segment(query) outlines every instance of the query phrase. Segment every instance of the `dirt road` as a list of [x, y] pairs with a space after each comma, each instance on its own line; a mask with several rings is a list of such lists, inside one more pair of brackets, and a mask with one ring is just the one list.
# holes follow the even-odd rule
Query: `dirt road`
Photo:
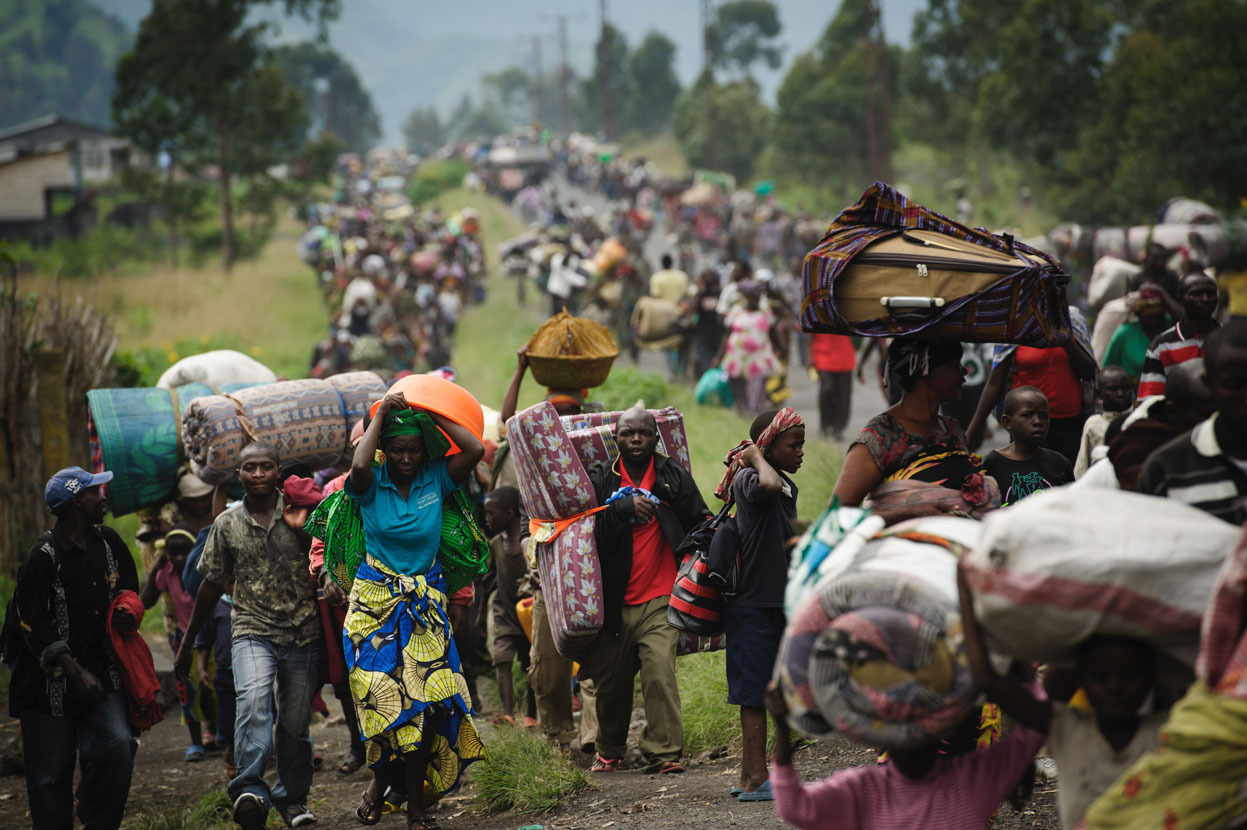
[[[436, 814], [445, 829], [510, 830], [535, 824], [551, 830], [690, 830], [694, 828], [783, 828], [770, 803], [742, 804], [727, 795], [737, 776], [737, 757], [688, 759], [685, 774], [662, 776], [630, 771], [592, 776], [592, 786], [547, 817], [506, 813], [490, 815], [479, 806], [469, 770], [467, 785], [437, 806]], [[127, 826], [152, 830], [181, 827], [179, 814], [209, 791], [223, 791], [227, 782], [220, 754], [211, 754], [203, 763], [189, 764], [182, 760], [188, 737], [174, 708], [158, 726], [141, 738], [127, 813]], [[369, 779], [366, 769], [344, 777], [333, 770], [349, 744], [337, 703], [325, 687], [325, 696], [332, 718], [314, 717], [312, 735], [325, 766], [316, 773], [309, 803], [318, 818], [317, 827], [336, 830], [361, 827], [351, 814]], [[846, 767], [874, 761], [871, 751], [838, 739], [812, 745], [799, 752], [796, 763], [806, 781], [823, 777]], [[1008, 806], [1001, 807], [995, 828], [1057, 828], [1053, 787], [1038, 788], [1035, 798], [1020, 815]], [[20, 776], [0, 777], [0, 828], [29, 827], [24, 779]], [[17, 722], [6, 718], [0, 726], [0, 748], [17, 734]], [[487, 748], [495, 729], [486, 717], [477, 718]], [[400, 816], [385, 816], [378, 828], [404, 828]], [[275, 812], [270, 814], [270, 828], [284, 826]], [[158, 654], [168, 646], [154, 641], [153, 648]]]

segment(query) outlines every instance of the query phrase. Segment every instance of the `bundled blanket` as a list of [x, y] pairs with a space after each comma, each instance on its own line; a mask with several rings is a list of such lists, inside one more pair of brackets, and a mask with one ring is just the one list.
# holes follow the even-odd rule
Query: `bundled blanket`
[[957, 557], [977, 536], [980, 523], [967, 519], [939, 517], [908, 522], [878, 534], [865, 543], [837, 546], [817, 570], [824, 576], [799, 605], [784, 635], [775, 675], [790, 711], [792, 726], [807, 737], [818, 738], [838, 729], [863, 743], [887, 750], [925, 746], [948, 734], [969, 712], [978, 694], [964, 656], [956, 577]]

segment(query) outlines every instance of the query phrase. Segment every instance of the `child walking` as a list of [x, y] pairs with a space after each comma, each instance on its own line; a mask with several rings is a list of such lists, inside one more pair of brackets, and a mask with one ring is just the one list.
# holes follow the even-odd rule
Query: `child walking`
[[[201, 689], [215, 689], [217, 706], [219, 745], [225, 750], [224, 764], [231, 779], [237, 776], [234, 753], [234, 732], [236, 713], [236, 697], [232, 664], [232, 599], [228, 593], [223, 595], [214, 608], [210, 617], [195, 639], [198, 674]], [[226, 587], [232, 591], [232, 583]]]
[[[490, 607], [493, 629], [493, 659], [503, 711], [498, 720], [514, 726], [514, 690], [512, 678], [512, 661], [518, 657], [522, 670], [528, 671], [530, 644], [519, 619], [516, 606], [520, 598], [520, 585], [527, 571], [527, 561], [520, 544], [521, 529], [519, 493], [515, 487], [502, 486], [487, 494], [484, 507], [487, 531], [494, 534], [490, 540], [490, 553], [496, 576], [496, 589]], [[537, 725], [535, 699], [530, 687], [526, 696], [525, 727], [533, 728]]]
[[793, 763], [785, 703], [774, 682], [766, 691], [766, 708], [773, 716], [777, 733], [772, 777], [777, 813], [782, 820], [802, 830], [822, 830], [831, 826], [848, 830], [909, 830], [913, 828], [940, 828], [944, 830], [983, 830], [1000, 803], [1015, 790], [1036, 751], [1043, 744], [1043, 734], [1021, 726], [1012, 729], [1002, 740], [983, 750], [959, 756], [941, 755], [939, 743], [920, 749], [889, 752], [887, 762], [851, 768], [814, 783], [804, 785]]
[[1126, 769], [1157, 746], [1160, 731], [1168, 719], [1168, 712], [1144, 712], [1155, 689], [1154, 651], [1146, 642], [1129, 638], [1093, 637], [1081, 643], [1076, 656], [1075, 676], [1090, 705], [1090, 712], [1058, 701], [1040, 699], [1016, 679], [997, 673], [991, 663], [973, 612], [971, 592], [963, 573], [959, 571], [960, 602], [967, 654], [975, 682], [1018, 723], [1045, 736], [1061, 776], [1057, 804], [1062, 827], [1071, 830], [1078, 826], [1091, 803], [1114, 783]]
[[1042, 447], [1051, 423], [1048, 402], [1042, 391], [1032, 385], [1011, 389], [1004, 398], [1001, 424], [1011, 437], [1011, 443], [1004, 448], [990, 452], [983, 463], [987, 473], [995, 478], [1001, 492], [1003, 505], [1012, 504], [1038, 491], [1068, 484], [1074, 480], [1073, 469], [1068, 460], [1058, 452]]
[[[177, 654], [191, 617], [194, 601], [182, 584], [182, 573], [196, 540], [195, 532], [188, 525], [176, 525], [157, 543], [159, 552], [141, 589], [140, 598], [146, 608], [153, 607], [163, 592], [168, 592], [171, 599], [177, 624], [175, 631], [169, 638], [173, 653]], [[188, 728], [191, 742], [184, 755], [184, 760], [190, 763], [204, 761], [206, 748], [217, 749], [215, 718], [216, 708], [211, 686], [202, 684], [199, 689], [200, 711], [204, 714], [210, 743], [205, 744], [203, 725], [195, 716], [194, 707], [196, 687], [188, 677], [177, 682], [178, 697], [184, 721]]]
[[767, 726], [764, 699], [767, 681], [771, 677], [786, 622], [782, 606], [788, 571], [788, 554], [795, 537], [797, 487], [790, 478], [802, 465], [805, 436], [804, 420], [791, 408], [760, 413], [751, 424], [749, 441], [743, 441], [724, 458], [729, 470], [715, 492], [723, 501], [735, 501], [739, 549], [738, 591], [727, 600], [724, 616], [727, 641], [726, 666], [729, 704], [739, 706], [743, 743], [740, 783], [731, 792], [744, 802], [774, 800], [766, 765]]
[[1095, 450], [1106, 443], [1105, 438], [1109, 424], [1133, 410], [1134, 398], [1134, 386], [1129, 375], [1123, 368], [1116, 366], [1107, 366], [1100, 371], [1097, 384], [1097, 392], [1102, 402], [1102, 410], [1090, 416], [1085, 423], [1079, 450], [1073, 469], [1076, 478], [1080, 478], [1097, 458], [1092, 456]]

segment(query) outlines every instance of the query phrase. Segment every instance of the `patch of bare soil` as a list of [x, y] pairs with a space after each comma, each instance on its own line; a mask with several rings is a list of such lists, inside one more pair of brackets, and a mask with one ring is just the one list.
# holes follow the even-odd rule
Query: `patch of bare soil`
[[[549, 816], [528, 816], [511, 813], [489, 814], [478, 806], [470, 769], [460, 791], [442, 801], [434, 811], [445, 829], [510, 830], [536, 824], [549, 830], [688, 830], [692, 828], [781, 828], [786, 826], [776, 817], [772, 802], [741, 803], [728, 795], [738, 776], [738, 757], [711, 757], [686, 759], [686, 773], [674, 775], [647, 774], [629, 770], [591, 776], [592, 785]], [[227, 782], [221, 753], [210, 754], [202, 763], [186, 763], [183, 759], [189, 736], [174, 707], [163, 721], [141, 738], [127, 812], [127, 825], [178, 807], [189, 807], [207, 792], [224, 789]], [[317, 827], [336, 830], [361, 827], [352, 814], [371, 776], [366, 768], [346, 777], [334, 771], [348, 750], [348, 738], [338, 705], [325, 687], [325, 699], [332, 713], [328, 720], [316, 715], [311, 729], [317, 751], [325, 761], [315, 777], [308, 805], [318, 817]], [[796, 765], [807, 782], [851, 766], [875, 762], [872, 752], [840, 738], [805, 747], [797, 753]], [[1006, 830], [1059, 828], [1055, 810], [1055, 786], [1037, 786], [1035, 796], [1020, 814], [1007, 805], [1001, 807], [994, 827]], [[30, 827], [23, 776], [0, 777], [0, 827]], [[18, 721], [9, 719], [0, 724], [0, 748], [18, 734]], [[378, 828], [404, 828], [404, 816], [384, 816]], [[485, 715], [477, 721], [487, 748], [494, 729]], [[635, 712], [633, 741], [642, 721], [642, 712]], [[577, 752], [572, 759], [586, 767], [590, 758]], [[270, 814], [270, 828], [282, 827], [276, 812]], [[164, 643], [152, 642], [154, 652], [168, 651]]]

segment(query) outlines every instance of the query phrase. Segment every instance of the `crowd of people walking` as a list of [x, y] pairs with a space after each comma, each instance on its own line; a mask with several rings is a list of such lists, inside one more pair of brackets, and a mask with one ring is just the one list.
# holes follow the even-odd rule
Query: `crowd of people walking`
[[[13, 671], [9, 712], [21, 721], [31, 819], [36, 828], [71, 827], [74, 812], [88, 828], [121, 825], [139, 729], [153, 726], [151, 657], [132, 642], [144, 609], [163, 604], [191, 764], [220, 749], [235, 823], [260, 830], [273, 807], [290, 828], [315, 823], [308, 796], [319, 760], [308, 729], [325, 684], [342, 703], [351, 749], [335, 766], [345, 776], [368, 766], [372, 776], [352, 811], [364, 826], [405, 807], [408, 828], [438, 827], [435, 805], [490, 753], [477, 728], [480, 675], [498, 677], [500, 728], [533, 727], [558, 745], [584, 751], [593, 775], [684, 772], [683, 726], [675, 663], [680, 633], [667, 620], [684, 542], [714, 517], [690, 471], [660, 451], [656, 416], [641, 406], [618, 413], [611, 431], [617, 458], [587, 470], [598, 509], [592, 537], [601, 573], [603, 628], [574, 669], [552, 636], [546, 597], [530, 551], [546, 517], [530, 516], [521, 495], [528, 475], [500, 435], [484, 435], [389, 392], [351, 433], [352, 455], [324, 471], [285, 465], [279, 447], [253, 441], [239, 453], [235, 499], [184, 470], [170, 499], [147, 514], [137, 569], [127, 541], [103, 524], [109, 474], [68, 467], [48, 480], [44, 497], [55, 524], [26, 555], [2, 640]], [[586, 193], [605, 192], [616, 204], [598, 213], [534, 179], [524, 201], [535, 230], [500, 247], [502, 270], [516, 276], [520, 301], [533, 283], [563, 307], [611, 326], [624, 352], [661, 351], [671, 377], [698, 383], [710, 372], [751, 426], [728, 448], [715, 497], [735, 515], [713, 533], [710, 574], [729, 590], [725, 610], [727, 702], [740, 708], [741, 768], [730, 796], [743, 803], [773, 801], [780, 817], [799, 827], [980, 827], [1019, 788], [1042, 745], [1054, 761], [1061, 826], [1117, 827], [1108, 805], [1124, 801], [1118, 778], [1162, 752], [1172, 701], [1160, 699], [1154, 648], [1141, 640], [1089, 638], [1072, 673], [998, 672], [974, 613], [973, 589], [961, 578], [966, 663], [980, 691], [1014, 720], [1002, 738], [891, 751], [877, 763], [804, 784], [794, 768], [788, 704], [771, 681], [788, 623], [784, 595], [802, 528], [796, 504], [809, 424], [785, 403], [788, 362], [808, 367], [818, 387], [819, 432], [849, 442], [835, 488], [816, 497], [839, 507], [866, 505], [888, 525], [939, 514], [979, 517], [1058, 487], [1077, 488], [1089, 502], [1108, 489], [1182, 502], [1237, 528], [1247, 523], [1247, 320], [1230, 315], [1216, 276], [1179, 254], [1153, 255], [1125, 294], [1115, 327], [1101, 312], [1092, 329], [1072, 307], [1072, 336], [1064, 347], [996, 346], [972, 417], [957, 413], [973, 351], [956, 342], [897, 336], [882, 350], [881, 375], [891, 404], [849, 436], [849, 396], [862, 362], [850, 337], [800, 331], [800, 256], [810, 245], [809, 218], [782, 212], [764, 192], [747, 199], [667, 187], [644, 163], [565, 156], [560, 176]], [[454, 382], [453, 336], [461, 315], [502, 282], [489, 279], [477, 215], [387, 209], [371, 189], [350, 190], [340, 205], [314, 207], [301, 249], [325, 295], [331, 334], [313, 350], [311, 376], [368, 368], [392, 382], [420, 370]], [[1206, 618], [1196, 689], [1241, 704], [1243, 544], [1227, 554], [1228, 603]], [[472, 548], [482, 528], [489, 538], [489, 571], [459, 586], [451, 581], [445, 546]], [[588, 390], [548, 388], [542, 396], [560, 416], [592, 411]], [[514, 419], [530, 359], [522, 348], [498, 420]], [[645, 721], [629, 755], [637, 673]], [[526, 699], [517, 702], [510, 667], [517, 658], [529, 679]], [[883, 624], [876, 639], [841, 646], [885, 651], [895, 634]], [[646, 253], [651, 229], [669, 243], [654, 263]], [[982, 446], [993, 416], [1009, 441]], [[1152, 805], [1180, 803], [1184, 793], [1151, 791]], [[767, 758], [768, 710], [776, 732], [774, 758]]]

